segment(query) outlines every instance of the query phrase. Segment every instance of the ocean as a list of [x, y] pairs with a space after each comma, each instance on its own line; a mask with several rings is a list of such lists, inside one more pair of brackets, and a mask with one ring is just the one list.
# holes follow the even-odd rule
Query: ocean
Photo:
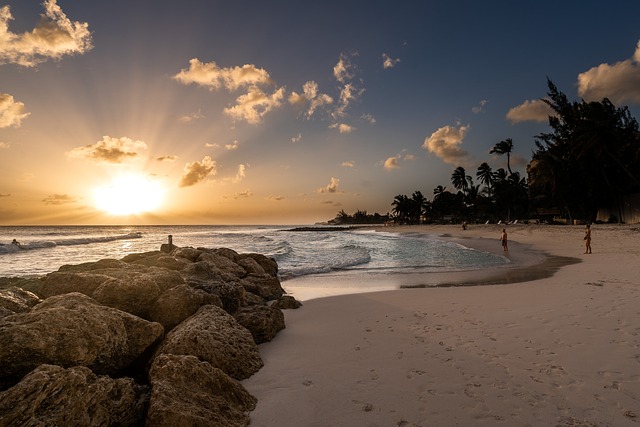
[[[172, 236], [173, 244], [182, 247], [229, 248], [241, 253], [260, 253], [273, 258], [278, 262], [281, 281], [304, 276], [323, 274], [343, 274], [350, 271], [365, 273], [441, 272], [464, 271], [504, 266], [510, 262], [506, 257], [476, 250], [440, 238], [436, 235], [377, 232], [367, 228], [323, 229], [295, 226], [1, 226], [0, 231], [0, 277], [40, 276], [56, 270], [63, 265], [95, 261], [106, 258], [120, 259], [128, 254], [159, 250], [161, 245], [168, 242], [168, 235]], [[19, 242], [20, 246], [11, 244], [13, 238]]]

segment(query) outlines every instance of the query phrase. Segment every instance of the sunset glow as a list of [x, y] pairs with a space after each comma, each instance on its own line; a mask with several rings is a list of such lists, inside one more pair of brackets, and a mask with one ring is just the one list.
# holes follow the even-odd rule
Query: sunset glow
[[128, 174], [117, 177], [110, 183], [95, 189], [94, 194], [95, 205], [99, 209], [111, 215], [125, 215], [138, 214], [146, 212], [151, 212], [160, 207], [164, 196], [164, 191], [158, 182], [155, 182], [141, 175]]
[[[514, 141], [509, 167], [525, 179], [536, 136], [548, 131], [547, 76], [572, 99], [599, 100], [605, 97], [640, 117], [640, 33], [636, 20], [640, 13], [640, 2], [614, 0], [606, 6], [580, 3], [580, 19], [576, 19], [575, 4], [548, 0], [524, 3], [428, 1], [348, 1], [209, 2], [198, 0], [138, 2], [134, 1], [0, 0], [0, 225], [112, 224], [114, 220], [174, 224], [308, 224], [333, 219], [339, 211], [389, 214], [395, 196], [419, 191], [430, 199], [437, 185], [452, 190], [451, 174], [459, 165], [470, 171], [485, 161], [493, 170], [506, 167], [506, 158], [489, 153], [494, 144], [508, 138]], [[149, 180], [120, 182], [125, 171]], [[537, 31], [531, 23], [549, 23], [549, 31]]]

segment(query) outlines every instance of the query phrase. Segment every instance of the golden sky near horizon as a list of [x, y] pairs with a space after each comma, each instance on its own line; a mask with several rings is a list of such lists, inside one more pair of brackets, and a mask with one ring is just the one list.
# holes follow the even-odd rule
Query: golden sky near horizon
[[[584, 5], [577, 20], [574, 6], [545, 1], [533, 5], [483, 6], [467, 2], [307, 2], [260, 2], [144, 1], [76, 2], [69, 0], [0, 0], [0, 225], [75, 224], [305, 224], [329, 220], [340, 210], [388, 213], [394, 196], [419, 190], [430, 199], [437, 184], [452, 189], [450, 175], [461, 164], [474, 178], [476, 167], [486, 160], [494, 168], [505, 167], [505, 159], [488, 154], [492, 146], [506, 138], [514, 139], [513, 168], [523, 174], [537, 134], [548, 130], [545, 97], [547, 76], [572, 98], [599, 99], [606, 97], [637, 112], [640, 101], [640, 31], [633, 18], [640, 12], [640, 3], [619, 8]], [[542, 34], [530, 25], [548, 19], [552, 8], [554, 23]], [[602, 31], [585, 31], [582, 22], [598, 22]]]

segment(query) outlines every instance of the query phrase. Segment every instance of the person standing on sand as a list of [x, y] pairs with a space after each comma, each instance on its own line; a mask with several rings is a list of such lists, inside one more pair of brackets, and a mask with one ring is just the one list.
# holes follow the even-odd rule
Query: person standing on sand
[[508, 251], [508, 242], [506, 229], [503, 229], [502, 232], [500, 239], [502, 243], [503, 249], [504, 251]]
[[585, 234], [584, 238], [585, 244], [585, 254], [591, 254], [591, 231], [590, 226], [591, 225], [587, 224], [585, 230]]

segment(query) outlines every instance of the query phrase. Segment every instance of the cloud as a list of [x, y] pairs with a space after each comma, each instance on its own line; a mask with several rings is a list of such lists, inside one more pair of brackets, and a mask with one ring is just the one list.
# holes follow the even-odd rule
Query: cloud
[[189, 60], [190, 65], [188, 69], [183, 69], [172, 78], [185, 85], [194, 84], [205, 87], [211, 90], [223, 88], [230, 92], [245, 88], [248, 92], [238, 97], [235, 105], [224, 109], [224, 113], [237, 120], [244, 120], [251, 124], [260, 123], [265, 115], [274, 109], [280, 106], [286, 89], [282, 88], [276, 89], [272, 94], [266, 94], [260, 86], [272, 86], [273, 82], [266, 70], [259, 68], [252, 64], [246, 64], [241, 67], [221, 68], [214, 62], [204, 63], [196, 58]]
[[156, 157], [155, 161], [166, 162], [172, 162], [177, 160], [178, 158], [178, 156], [174, 155], [164, 155], [166, 156], [162, 156]]
[[394, 59], [385, 53], [382, 54], [383, 64], [383, 68], [386, 69], [392, 68], [396, 66], [396, 64], [400, 62], [400, 59]]
[[361, 117], [361, 119], [367, 122], [372, 125], [376, 123], [376, 119], [370, 114], [363, 114]]
[[527, 100], [517, 106], [512, 108], [507, 112], [506, 117], [511, 123], [516, 123], [528, 121], [543, 122], [548, 122], [548, 117], [555, 114], [552, 108], [542, 100], [538, 99], [536, 100]]
[[337, 123], [329, 126], [329, 128], [334, 129], [338, 129], [340, 133], [345, 134], [347, 134], [352, 132], [357, 129], [356, 128], [347, 124], [341, 123]]
[[7, 143], [0, 141], [0, 149], [7, 149], [11, 146], [9, 145], [11, 144]]
[[236, 150], [239, 146], [239, 142], [236, 140], [234, 140], [232, 144], [227, 144], [225, 145], [225, 149], [230, 150]]
[[221, 68], [213, 61], [209, 63], [203, 63], [198, 58], [194, 58], [189, 61], [189, 69], [183, 69], [177, 74], [172, 77], [182, 84], [195, 84], [206, 87], [210, 90], [218, 89], [224, 87], [229, 91], [233, 91], [243, 87], [251, 87], [266, 84], [272, 84], [269, 74], [266, 70], [259, 68], [252, 64], [246, 64], [241, 67]]
[[285, 197], [280, 195], [276, 196], [272, 195], [270, 195], [266, 198], [269, 200], [276, 201], [281, 201], [285, 199]]
[[222, 197], [227, 198], [231, 198], [235, 199], [244, 198], [248, 198], [254, 195], [252, 194], [255, 194], [248, 189], [245, 190], [234, 194], [230, 196], [226, 195]]
[[388, 170], [396, 169], [399, 168], [398, 161], [398, 157], [389, 157], [384, 163], [384, 168]]
[[296, 143], [300, 142], [302, 138], [302, 135], [300, 133], [295, 136], [291, 138], [291, 142]]
[[21, 121], [30, 115], [30, 113], [24, 111], [25, 107], [24, 103], [15, 101], [13, 96], [5, 93], [0, 93], [0, 128], [12, 127], [20, 127]]
[[115, 138], [104, 136], [102, 140], [94, 144], [75, 148], [67, 152], [66, 156], [70, 158], [84, 158], [92, 161], [114, 163], [122, 163], [128, 160], [132, 160], [140, 155], [139, 152], [147, 149], [147, 145], [142, 141], [135, 141], [127, 137]]
[[472, 107], [472, 111], [474, 114], [478, 114], [482, 112], [484, 110], [484, 106], [489, 102], [486, 100], [481, 100], [477, 106]]
[[4, 194], [0, 193], [0, 197], [11, 197], [11, 194]]
[[16, 34], [9, 31], [9, 22], [14, 19], [8, 6], [0, 7], [0, 63], [12, 63], [27, 67], [34, 67], [50, 58], [57, 60], [65, 55], [82, 54], [92, 49], [91, 33], [88, 28], [88, 24], [69, 20], [60, 7], [56, 4], [56, 0], [45, 0], [43, 4], [45, 11], [35, 28], [30, 31], [20, 34]]
[[224, 112], [235, 119], [244, 120], [251, 124], [255, 124], [260, 123], [265, 115], [274, 109], [280, 106], [284, 95], [284, 88], [280, 88], [270, 95], [265, 94], [261, 89], [254, 87], [249, 89], [248, 93], [237, 98], [235, 106], [226, 108], [225, 107]]
[[314, 81], [308, 81], [303, 86], [303, 93], [299, 94], [295, 92], [291, 93], [288, 98], [289, 103], [294, 106], [298, 106], [300, 109], [305, 110], [304, 114], [307, 119], [310, 119], [318, 109], [324, 106], [333, 104], [333, 98], [326, 94], [318, 92], [318, 84]]
[[348, 167], [351, 168], [355, 167], [356, 163], [355, 161], [345, 161], [344, 163], [343, 161], [341, 165], [344, 167]]
[[637, 44], [633, 57], [626, 60], [615, 63], [611, 65], [604, 63], [590, 69], [578, 75], [578, 95], [586, 100], [598, 101], [604, 98], [608, 98], [613, 102], [617, 104], [627, 103], [640, 104], [640, 40]]
[[352, 64], [350, 60], [348, 55], [341, 53], [338, 63], [334, 66], [333, 71], [334, 77], [341, 83], [345, 83], [353, 78], [355, 68]]
[[197, 112], [193, 113], [179, 117], [178, 120], [183, 123], [190, 123], [196, 120], [202, 119], [206, 117], [202, 114], [200, 110]]
[[448, 126], [444, 126], [436, 131], [430, 136], [426, 138], [422, 146], [429, 152], [434, 154], [448, 164], [459, 164], [461, 160], [467, 157], [468, 153], [460, 147], [469, 128], [469, 126], [462, 126], [458, 127]]
[[192, 186], [202, 181], [208, 177], [216, 174], [216, 162], [212, 160], [210, 156], [205, 156], [201, 162], [195, 161], [191, 163], [187, 163], [184, 168], [184, 172], [180, 179], [179, 186], [180, 188]]
[[322, 194], [325, 193], [334, 193], [338, 192], [338, 189], [340, 180], [336, 178], [332, 177], [330, 183], [325, 187], [323, 187], [317, 190], [317, 192]]
[[60, 205], [69, 204], [77, 202], [77, 199], [71, 196], [64, 194], [53, 194], [48, 196], [42, 200], [46, 205]]

